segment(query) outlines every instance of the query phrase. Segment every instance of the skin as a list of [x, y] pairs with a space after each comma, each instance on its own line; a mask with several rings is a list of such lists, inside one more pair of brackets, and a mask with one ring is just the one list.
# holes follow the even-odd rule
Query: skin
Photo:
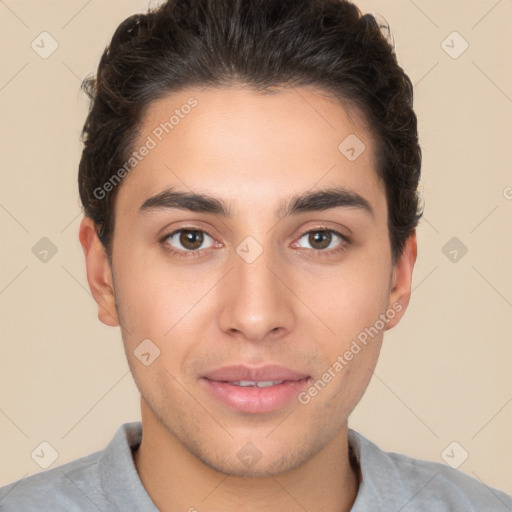
[[[356, 497], [360, 475], [349, 464], [346, 421], [368, 385], [380, 351], [383, 332], [399, 322], [409, 303], [413, 267], [416, 259], [416, 237], [411, 233], [397, 262], [392, 263], [384, 186], [375, 171], [374, 142], [360, 115], [313, 87], [280, 90], [265, 96], [241, 85], [223, 89], [190, 89], [179, 91], [152, 103], [142, 120], [139, 143], [193, 95], [199, 103], [124, 179], [116, 197], [112, 268], [90, 218], [83, 218], [79, 237], [85, 253], [88, 281], [103, 324], [120, 326], [128, 362], [141, 395], [143, 439], [133, 458], [141, 480], [157, 507], [163, 511], [267, 510], [294, 511], [305, 510], [349, 511]], [[263, 414], [242, 413], [227, 407], [207, 393], [200, 378], [205, 372], [230, 364], [280, 364], [319, 379], [365, 328], [394, 306], [402, 308], [334, 379], [306, 405], [295, 400], [280, 410]], [[276, 212], [284, 200], [294, 195], [330, 186], [344, 187], [363, 196], [373, 208], [373, 216], [359, 208], [341, 207], [280, 218]], [[169, 187], [211, 195], [230, 203], [232, 218], [175, 209], [137, 213], [142, 202]], [[160, 237], [179, 229], [206, 229], [213, 237], [205, 236], [197, 257], [185, 258], [165, 252], [164, 245], [183, 252], [196, 248], [176, 237], [160, 242]], [[354, 132], [367, 148], [355, 161], [350, 161], [337, 149], [341, 141]], [[327, 250], [303, 233], [319, 227], [336, 230], [350, 238], [348, 245], [334, 234]], [[255, 239], [264, 251], [253, 263], [247, 263], [235, 250], [248, 235]], [[133, 352], [147, 337], [159, 348], [161, 355], [146, 367]], [[250, 441], [262, 456], [256, 464], [247, 466], [236, 455]], [[343, 245], [344, 251], [331, 252]]]

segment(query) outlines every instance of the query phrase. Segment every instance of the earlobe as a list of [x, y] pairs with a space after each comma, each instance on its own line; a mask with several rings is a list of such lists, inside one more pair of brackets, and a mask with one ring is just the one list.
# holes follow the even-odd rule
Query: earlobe
[[118, 326], [119, 324], [115, 302], [115, 297], [111, 270], [105, 249], [98, 237], [95, 224], [89, 217], [84, 217], [80, 225], [79, 232], [79, 239], [85, 255], [87, 278], [91, 292], [98, 306], [98, 317], [100, 321], [106, 325], [114, 327]]
[[416, 232], [414, 231], [405, 241], [402, 253], [394, 265], [388, 304], [388, 309], [398, 312], [394, 317], [390, 319], [386, 326], [386, 330], [391, 328], [398, 324], [408, 306], [411, 294], [412, 273], [417, 256], [417, 249]]

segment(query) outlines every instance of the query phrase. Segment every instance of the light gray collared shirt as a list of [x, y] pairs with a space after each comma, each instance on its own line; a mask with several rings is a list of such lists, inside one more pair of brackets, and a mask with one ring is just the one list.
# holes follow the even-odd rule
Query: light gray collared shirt
[[[0, 488], [0, 512], [99, 512], [118, 511], [159, 512], [147, 493], [138, 475], [133, 459], [133, 451], [139, 446], [142, 435], [142, 426], [140, 422], [132, 422], [121, 425], [108, 445], [102, 450], [48, 470], [27, 477]], [[412, 458], [399, 454], [386, 452], [357, 432], [349, 429], [349, 444], [361, 467], [362, 480], [352, 512], [459, 512], [512, 512], [512, 497], [446, 465]]]

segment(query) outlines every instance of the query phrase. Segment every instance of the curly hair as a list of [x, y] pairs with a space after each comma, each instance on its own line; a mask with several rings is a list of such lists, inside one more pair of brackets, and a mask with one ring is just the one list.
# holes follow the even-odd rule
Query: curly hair
[[96, 192], [127, 162], [139, 132], [142, 118], [150, 103], [172, 92], [195, 86], [227, 87], [241, 83], [262, 92], [281, 87], [315, 86], [332, 94], [346, 105], [355, 106], [365, 118], [376, 140], [376, 171], [385, 184], [388, 212], [388, 226], [393, 262], [402, 253], [404, 242], [415, 229], [422, 214], [419, 205], [418, 187], [421, 167], [421, 150], [418, 142], [417, 119], [413, 109], [413, 88], [410, 79], [398, 64], [393, 44], [389, 42], [389, 26], [372, 15], [361, 13], [357, 6], [346, 0], [169, 0], [146, 13], [131, 16], [120, 24], [100, 60], [96, 76], [85, 79], [81, 86], [90, 97], [90, 108], [82, 132], [83, 150], [79, 167], [79, 192], [85, 215], [94, 221], [98, 235], [110, 260], [114, 225], [114, 201], [118, 186], [101, 195]]

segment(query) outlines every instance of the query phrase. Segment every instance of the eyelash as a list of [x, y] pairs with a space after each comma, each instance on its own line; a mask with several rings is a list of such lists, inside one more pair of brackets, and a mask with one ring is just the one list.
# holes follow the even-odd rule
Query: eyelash
[[[183, 227], [163, 236], [159, 240], [159, 242], [165, 251], [178, 257], [189, 258], [201, 257], [201, 252], [205, 251], [213, 250], [213, 248], [205, 249], [201, 249], [193, 251], [187, 250], [176, 250], [166, 243], [168, 239], [173, 237], [174, 235], [183, 231], [195, 231], [207, 234], [209, 236], [213, 239], [216, 238], [204, 229], [198, 229], [194, 227]], [[333, 229], [325, 226], [320, 226], [306, 231], [299, 236], [299, 240], [309, 233], [326, 232], [333, 233], [339, 237], [341, 240], [339, 248], [327, 250], [305, 249], [312, 252], [321, 253], [326, 256], [337, 254], [342, 252], [347, 249], [348, 245], [351, 243], [348, 237]]]

